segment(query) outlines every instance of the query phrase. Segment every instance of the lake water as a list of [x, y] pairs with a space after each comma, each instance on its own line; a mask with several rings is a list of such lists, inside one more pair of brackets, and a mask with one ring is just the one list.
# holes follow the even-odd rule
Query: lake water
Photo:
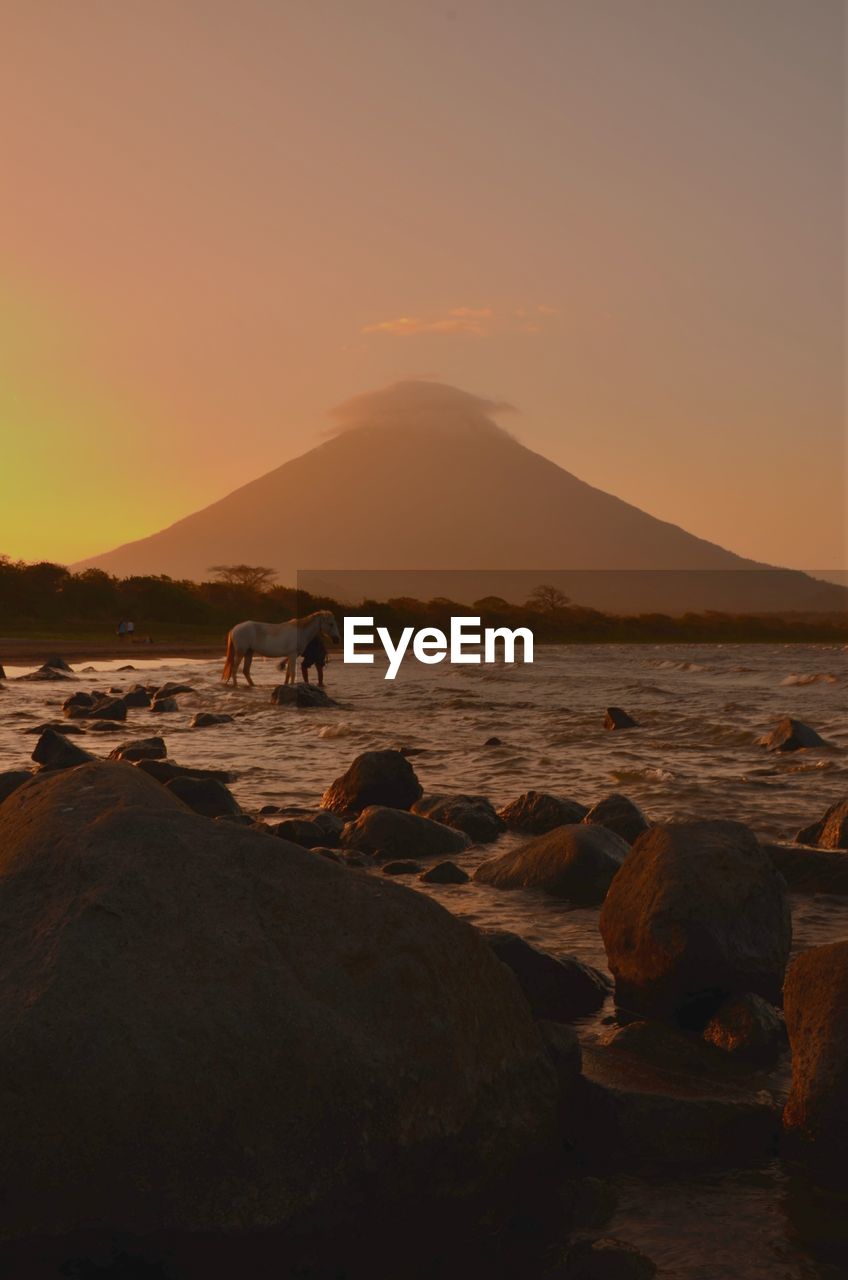
[[[165, 715], [137, 709], [113, 731], [77, 738], [88, 750], [105, 755], [124, 739], [162, 732], [172, 758], [181, 764], [231, 770], [231, 789], [246, 810], [269, 803], [315, 805], [327, 785], [363, 750], [391, 747], [416, 748], [413, 764], [425, 790], [482, 793], [500, 805], [533, 787], [592, 803], [614, 790], [628, 794], [655, 820], [695, 816], [740, 819], [761, 836], [786, 841], [848, 791], [848, 651], [842, 646], [541, 646], [533, 666], [427, 667], [407, 660], [394, 683], [382, 679], [385, 665], [347, 666], [335, 659], [326, 670], [326, 690], [342, 704], [336, 709], [299, 711], [270, 704], [270, 688], [280, 679], [271, 660], [254, 662], [255, 689], [222, 687], [219, 662], [141, 657], [128, 648], [132, 672], [116, 671], [122, 663], [75, 664], [74, 682], [30, 683], [8, 680], [0, 697], [0, 768], [26, 765], [36, 738], [24, 731], [48, 719], [61, 719], [61, 703], [74, 689], [122, 689], [135, 682], [186, 681], [196, 692], [179, 696], [179, 712]], [[624, 1178], [617, 1215], [605, 1230], [642, 1246], [674, 1280], [735, 1276], [753, 1280], [834, 1280], [847, 1272], [806, 1240], [794, 1206], [797, 1196], [780, 1165], [766, 1169], [656, 1183]], [[467, 885], [424, 889], [478, 924], [510, 928], [554, 954], [569, 952], [605, 969], [596, 909], [574, 909], [538, 894]], [[848, 898], [793, 895], [794, 949], [848, 937]], [[757, 741], [786, 714], [810, 723], [830, 746], [773, 757]], [[601, 726], [606, 706], [623, 706], [641, 727], [611, 734]], [[188, 725], [197, 710], [227, 711], [235, 723], [197, 731]], [[506, 835], [494, 846], [473, 849], [457, 860], [470, 867], [517, 839]], [[585, 1038], [594, 1038], [609, 1007], [580, 1029]], [[25, 670], [6, 667], [11, 678]]]

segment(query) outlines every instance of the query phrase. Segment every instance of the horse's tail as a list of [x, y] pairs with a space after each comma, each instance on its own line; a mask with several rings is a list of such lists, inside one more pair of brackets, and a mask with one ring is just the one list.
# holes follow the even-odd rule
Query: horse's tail
[[227, 635], [226, 653], [224, 666], [221, 679], [224, 683], [228, 682], [232, 675], [235, 661], [235, 648], [232, 630]]

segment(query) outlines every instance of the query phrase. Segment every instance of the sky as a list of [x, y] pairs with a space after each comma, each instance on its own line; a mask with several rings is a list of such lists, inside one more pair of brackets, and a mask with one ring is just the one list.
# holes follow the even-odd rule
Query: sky
[[845, 312], [845, 6], [836, 0], [272, 0], [0, 0], [0, 554], [70, 562], [155, 531], [322, 441], [333, 405], [401, 378], [430, 376], [516, 408], [508, 427], [518, 438], [590, 483], [750, 558], [821, 571], [846, 567]]

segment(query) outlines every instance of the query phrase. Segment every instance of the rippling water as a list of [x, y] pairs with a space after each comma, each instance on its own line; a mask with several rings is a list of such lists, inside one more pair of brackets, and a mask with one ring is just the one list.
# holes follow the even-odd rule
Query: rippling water
[[[74, 683], [7, 683], [0, 697], [0, 768], [26, 765], [35, 740], [24, 732], [44, 720], [61, 718], [61, 703], [73, 689], [124, 688], [136, 681], [184, 680], [194, 686], [173, 715], [134, 710], [125, 724], [75, 740], [105, 756], [116, 742], [156, 732], [165, 735], [171, 757], [183, 764], [232, 770], [232, 789], [245, 809], [268, 803], [316, 805], [325, 787], [363, 750], [386, 747], [415, 748], [413, 764], [426, 791], [464, 791], [487, 795], [498, 805], [532, 787], [590, 803], [615, 790], [627, 793], [655, 820], [695, 816], [738, 818], [766, 838], [788, 839], [848, 792], [848, 720], [846, 714], [847, 651], [839, 646], [542, 646], [532, 667], [425, 667], [409, 661], [393, 684], [382, 678], [384, 667], [328, 665], [326, 690], [342, 704], [337, 709], [298, 711], [271, 705], [268, 692], [279, 677], [271, 660], [254, 662], [255, 689], [228, 690], [219, 683], [220, 662], [126, 656], [136, 670], [119, 672], [120, 662], [75, 665]], [[661, 1274], [683, 1280], [733, 1275], [753, 1280], [834, 1280], [846, 1270], [819, 1257], [793, 1218], [793, 1195], [779, 1166], [765, 1170], [664, 1184], [625, 1180], [618, 1214], [609, 1229], [638, 1243], [662, 1265]], [[428, 887], [450, 909], [483, 924], [510, 928], [554, 953], [571, 952], [605, 969], [596, 909], [573, 909], [533, 892], [501, 892], [482, 886]], [[848, 935], [848, 899], [816, 895], [793, 899], [794, 946], [797, 950]], [[772, 757], [757, 742], [785, 714], [807, 721], [830, 745], [826, 748]], [[606, 705], [622, 705], [639, 723], [639, 729], [610, 733], [601, 726]], [[234, 714], [234, 724], [190, 730], [191, 716], [200, 709]], [[460, 859], [469, 867], [516, 839], [506, 835], [495, 847], [472, 849]], [[596, 1034], [599, 1018], [583, 1025], [584, 1037]], [[723, 1254], [715, 1240], [722, 1232], [731, 1237]], [[6, 668], [11, 678], [25, 669]]]

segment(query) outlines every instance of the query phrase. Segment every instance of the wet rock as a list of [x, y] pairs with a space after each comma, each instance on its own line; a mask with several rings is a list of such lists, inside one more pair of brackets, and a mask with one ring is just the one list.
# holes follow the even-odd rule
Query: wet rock
[[260, 814], [277, 815], [287, 820], [295, 818], [307, 821], [321, 832], [323, 838], [321, 843], [334, 848], [338, 843], [345, 824], [342, 818], [337, 814], [329, 810], [313, 809], [302, 806], [294, 805], [279, 806], [267, 805], [260, 810]]
[[638, 722], [629, 715], [626, 711], [619, 707], [612, 706], [607, 708], [604, 717], [604, 728], [609, 731], [621, 730], [629, 728], [638, 727]]
[[790, 752], [807, 748], [823, 747], [828, 745], [815, 730], [805, 724], [790, 717], [785, 717], [770, 733], [760, 740], [761, 745], [774, 752]]
[[20, 786], [31, 780], [34, 774], [28, 770], [7, 770], [0, 773], [0, 804]]
[[[780, 1129], [780, 1110], [771, 1094], [734, 1080], [691, 1075], [676, 1063], [667, 1068], [651, 1063], [642, 1055], [611, 1046], [583, 1044], [582, 1077], [564, 1121], [564, 1134], [582, 1156], [597, 1167], [613, 1169], [700, 1166], [732, 1167], [764, 1164], [775, 1154]], [[700, 1042], [702, 1052], [710, 1048]]]
[[800, 831], [795, 838], [796, 843], [832, 850], [848, 850], [848, 797], [831, 805], [819, 821]]
[[6, 680], [7, 677], [4, 666], [0, 663], [0, 680]]
[[122, 697], [112, 697], [96, 692], [89, 693], [77, 693], [66, 699], [63, 705], [64, 715], [70, 719], [103, 720], [124, 721], [127, 714], [127, 704]]
[[531, 790], [523, 794], [500, 810], [499, 815], [507, 829], [532, 834], [544, 834], [557, 827], [581, 822], [587, 811], [586, 806], [575, 801], [544, 793]]
[[294, 706], [301, 709], [335, 707], [340, 705], [326, 693], [324, 689], [316, 685], [303, 683], [298, 683], [293, 685], [279, 685], [272, 690], [271, 701], [278, 705]]
[[541, 1162], [553, 1134], [556, 1076], [525, 1002], [476, 932], [426, 896], [373, 876], [355, 875], [319, 856], [237, 825], [200, 819], [136, 767], [98, 761], [70, 774], [43, 775], [8, 798], [0, 810], [0, 996], [0, 1092], [16, 1104], [0, 1109], [0, 1239], [100, 1230], [120, 1233], [292, 1231], [307, 1219], [329, 1233], [344, 1214], [361, 1228], [379, 1230], [389, 1206], [480, 1193]]
[[421, 797], [422, 789], [413, 768], [405, 757], [398, 751], [387, 750], [365, 752], [358, 756], [345, 773], [335, 780], [322, 797], [322, 807], [336, 812], [353, 815], [370, 806], [376, 805], [408, 810]]
[[143, 760], [164, 760], [167, 756], [167, 749], [163, 737], [153, 736], [145, 738], [127, 741], [114, 748], [110, 754], [109, 758], [115, 760], [126, 760], [132, 762]]
[[125, 664], [115, 669], [116, 671], [121, 673], [126, 672], [131, 672], [137, 670], [133, 664]]
[[463, 869], [450, 860], [446, 860], [437, 864], [421, 874], [419, 878], [422, 882], [450, 885], [458, 885], [470, 882], [470, 875]]
[[582, 1055], [579, 1038], [573, 1028], [566, 1026], [563, 1022], [538, 1019], [538, 1024], [545, 1046], [549, 1053], [560, 1083], [561, 1101], [570, 1098], [581, 1073], [582, 1065]]
[[782, 1019], [775, 1007], [754, 994], [747, 994], [730, 998], [721, 1005], [704, 1029], [703, 1036], [707, 1042], [732, 1055], [755, 1062], [767, 1063], [775, 1060], [786, 1046], [786, 1030]]
[[199, 779], [188, 777], [176, 777], [165, 784], [166, 788], [196, 813], [211, 818], [240, 814], [240, 808], [235, 799], [224, 784], [213, 779]]
[[65, 699], [62, 705], [62, 709], [65, 714], [69, 714], [75, 710], [86, 711], [92, 707], [104, 695], [94, 692], [77, 691]]
[[136, 762], [135, 767], [163, 784], [177, 778], [209, 779], [225, 783], [230, 780], [231, 775], [225, 771], [196, 768], [180, 765], [169, 759], [162, 760], [146, 758]]
[[614, 1237], [607, 1237], [594, 1240], [583, 1239], [575, 1242], [567, 1250], [562, 1267], [549, 1273], [549, 1280], [623, 1280], [651, 1280], [657, 1273], [657, 1267], [653, 1260], [629, 1243]]
[[150, 707], [151, 702], [151, 696], [145, 687], [139, 684], [136, 684], [126, 691], [122, 696], [127, 707], [142, 708]]
[[94, 760], [92, 755], [60, 734], [48, 729], [42, 733], [30, 757], [45, 769], [52, 770], [61, 770]]
[[407, 856], [414, 858], [433, 858], [463, 852], [471, 843], [464, 833], [412, 813], [383, 806], [372, 805], [362, 811], [357, 818], [345, 825], [340, 841], [344, 847], [366, 853], [382, 859]]
[[848, 1182], [845, 1166], [845, 1151], [848, 1144], [848, 940], [807, 950], [796, 956], [788, 969], [784, 991], [784, 1010], [792, 1057], [792, 1084], [784, 1112], [784, 1125], [794, 1144], [806, 1157], [836, 1178], [843, 1185]]
[[161, 697], [155, 697], [150, 707], [151, 713], [173, 713], [179, 711], [179, 705], [176, 698], [171, 696], [163, 696]]
[[36, 670], [27, 674], [15, 678], [19, 681], [26, 682], [46, 682], [53, 681], [70, 680], [75, 678], [73, 674], [45, 665]]
[[87, 732], [92, 733], [118, 733], [123, 731], [123, 724], [119, 721], [95, 719], [89, 722], [87, 728]]
[[499, 959], [513, 971], [535, 1017], [549, 1021], [568, 1022], [596, 1011], [602, 1006], [610, 992], [611, 984], [598, 970], [584, 964], [572, 955], [557, 958], [535, 947], [515, 933], [500, 930], [486, 931], [482, 934]]
[[819, 849], [795, 845], [767, 844], [761, 846], [784, 877], [790, 888], [798, 892], [848, 895], [848, 851]]
[[424, 796], [413, 805], [413, 812], [464, 832], [476, 843], [491, 843], [505, 830], [505, 825], [488, 799], [484, 796], [432, 794]]
[[387, 876], [392, 876], [413, 875], [421, 872], [422, 869], [419, 863], [408, 859], [399, 859], [385, 863], [382, 867], [382, 873]]
[[43, 666], [57, 671], [72, 672], [72, 668], [59, 654], [51, 654], [45, 661]]
[[154, 701], [160, 698], [173, 697], [179, 694], [188, 694], [196, 692], [194, 687], [188, 684], [179, 682], [169, 681], [154, 689], [152, 694]]
[[704, 1025], [727, 996], [751, 992], [778, 1003], [791, 940], [791, 922], [783, 878], [747, 827], [735, 822], [703, 822], [659, 824], [639, 837], [612, 884], [601, 911], [600, 928], [616, 987], [616, 1003], [624, 1009], [650, 1017], [679, 1019], [689, 1025]]
[[61, 734], [66, 736], [83, 735], [86, 731], [83, 727], [77, 724], [58, 721], [49, 721], [26, 729], [24, 732], [33, 735], [43, 733], [46, 729], [50, 729]]
[[483, 745], [486, 747], [490, 747], [503, 745], [503, 739], [494, 735], [486, 739]]
[[304, 818], [291, 818], [283, 821], [273, 827], [274, 834], [293, 843], [305, 848], [323, 847], [327, 845], [327, 833], [316, 823]]
[[474, 872], [474, 880], [501, 889], [535, 888], [554, 896], [567, 899], [575, 903], [589, 905], [601, 902], [630, 849], [619, 836], [603, 827], [573, 824], [556, 828], [526, 844], [482, 863]]
[[200, 712], [195, 714], [190, 724], [190, 728], [197, 728], [212, 727], [218, 725], [231, 723], [235, 722], [233, 716], [223, 713]]
[[95, 720], [124, 721], [127, 715], [127, 705], [123, 698], [105, 698], [95, 703], [86, 713], [84, 718]]
[[595, 804], [586, 814], [583, 821], [589, 824], [602, 826], [613, 831], [631, 846], [639, 836], [650, 827], [650, 823], [638, 806], [626, 796], [614, 792]]

